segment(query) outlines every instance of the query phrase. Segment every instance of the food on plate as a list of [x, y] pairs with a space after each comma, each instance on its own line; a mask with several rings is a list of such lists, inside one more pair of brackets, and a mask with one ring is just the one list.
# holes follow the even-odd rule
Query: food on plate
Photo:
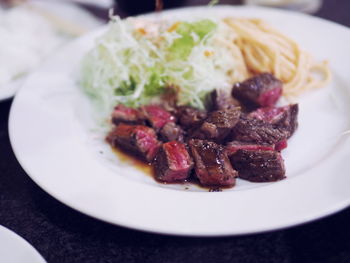
[[224, 21], [239, 35], [235, 42], [243, 54], [245, 63], [249, 71], [257, 73], [268, 72], [273, 74], [276, 78], [281, 80], [284, 84], [283, 95], [290, 97], [294, 97], [307, 90], [325, 86], [330, 80], [331, 74], [326, 61], [319, 62], [314, 60], [310, 54], [299, 47], [298, 43], [281, 33], [264, 20], [258, 19], [232, 18], [228, 18]]
[[[273, 92], [268, 92], [266, 96], [268, 101], [274, 101], [268, 107], [248, 108], [243, 107], [245, 100], [234, 100], [229, 106], [228, 99], [221, 100], [224, 105], [220, 106], [220, 101], [216, 100], [219, 109], [199, 110], [189, 106], [179, 106], [175, 105], [167, 110], [160, 104], [151, 104], [133, 108], [120, 104], [115, 107], [111, 118], [112, 128], [107, 137], [107, 141], [111, 146], [124, 151], [141, 159], [154, 167], [155, 177], [158, 181], [165, 183], [179, 183], [187, 181], [195, 181], [203, 186], [212, 188], [233, 187], [237, 177], [254, 182], [270, 182], [285, 179], [285, 169], [281, 151], [287, 147], [287, 141], [294, 133], [298, 126], [298, 104], [276, 107], [275, 102], [282, 96]], [[266, 78], [267, 72], [244, 82], [254, 83], [255, 78]], [[251, 92], [250, 88], [246, 90], [247, 94]], [[226, 95], [231, 97], [231, 91]], [[214, 100], [214, 96], [209, 97]], [[268, 96], [274, 97], [272, 100]]]
[[191, 157], [187, 149], [185, 144], [178, 141], [170, 141], [163, 144], [160, 148], [154, 160], [155, 174], [157, 179], [161, 181], [168, 182], [181, 182], [189, 178], [193, 167], [193, 162]]
[[298, 123], [297, 122], [297, 118], [299, 109], [298, 104], [292, 104], [287, 106], [279, 107], [262, 107], [250, 113], [249, 116], [259, 120], [263, 120], [280, 128], [285, 130], [288, 134], [288, 138], [292, 136], [294, 132], [297, 128]]
[[275, 104], [281, 95], [282, 93], [282, 82], [274, 77], [272, 74], [265, 73], [249, 79], [241, 83], [236, 83], [232, 91], [232, 96], [239, 100], [243, 102], [245, 106], [250, 107], [257, 107], [262, 106], [267, 107]]
[[204, 139], [208, 139], [213, 141], [220, 142], [224, 140], [235, 126], [240, 119], [241, 111], [240, 107], [232, 107], [232, 108], [214, 111], [210, 112], [205, 120], [200, 124], [198, 128], [194, 128], [194, 131], [190, 133], [190, 137], [193, 138]]
[[155, 132], [152, 128], [142, 125], [130, 125], [121, 123], [117, 125], [107, 137], [107, 141], [114, 147], [119, 147], [124, 150], [139, 157], [140, 158], [145, 161], [151, 162], [154, 158], [161, 144], [158, 140]]
[[[215, 89], [227, 91], [234, 83], [241, 82], [260, 73], [270, 73], [274, 76], [271, 80], [261, 78], [262, 82], [266, 81], [273, 85], [281, 84], [273, 81], [277, 79], [284, 84], [283, 93], [285, 97], [293, 98], [306, 90], [323, 86], [330, 80], [330, 73], [327, 63], [314, 60], [309, 54], [301, 49], [295, 41], [280, 33], [265, 22], [259, 19], [235, 18], [194, 18], [186, 20], [138, 17], [122, 20], [114, 15], [105, 33], [98, 38], [94, 47], [85, 58], [83, 62], [82, 85], [87, 93], [97, 101], [104, 117], [108, 116], [115, 105], [120, 104], [136, 107], [154, 102], [165, 92], [167, 87], [172, 86], [178, 95], [177, 101], [178, 105], [188, 105], [201, 110], [206, 109], [206, 99]], [[240, 96], [238, 86], [236, 96]], [[282, 91], [276, 87], [275, 93]], [[260, 98], [255, 98], [263, 100], [263, 90]], [[261, 103], [256, 100], [251, 103]]]
[[285, 169], [283, 160], [280, 152], [272, 150], [241, 149], [234, 153], [235, 154], [230, 155], [230, 159], [241, 178], [253, 182], [268, 182], [277, 181], [285, 178]]
[[232, 130], [232, 134], [235, 139], [244, 142], [253, 142], [259, 144], [264, 143], [271, 144], [275, 144], [287, 139], [288, 137], [288, 132], [273, 125], [265, 121], [247, 117], [248, 116], [242, 116], [238, 122]]
[[200, 123], [205, 120], [207, 116], [207, 112], [205, 110], [201, 110], [188, 106], [178, 106], [176, 110], [176, 116], [179, 123], [184, 130], [188, 130], [194, 127], [198, 127]]
[[205, 186], [216, 187], [231, 187], [235, 185], [235, 181], [238, 174], [236, 170], [232, 166], [223, 146], [207, 140], [193, 139], [189, 141], [189, 146], [191, 150], [191, 153], [195, 161], [195, 177], [200, 181], [201, 185]]
[[284, 162], [281, 152], [288, 146], [288, 140], [298, 128], [298, 104], [278, 105], [282, 96], [287, 97], [294, 96], [307, 89], [324, 86], [331, 76], [327, 64], [316, 62], [293, 41], [281, 34], [261, 20], [230, 18], [223, 19], [161, 20], [153, 20], [142, 18], [130, 18], [122, 21], [119, 17], [112, 17], [112, 21], [104, 34], [97, 41], [95, 46], [83, 60], [82, 82], [85, 92], [93, 97], [98, 103], [103, 118], [112, 111], [110, 132], [107, 136], [107, 142], [113, 147], [120, 149], [141, 159], [154, 167], [155, 177], [159, 182], [168, 183], [196, 182], [201, 185], [213, 189], [217, 189], [234, 186], [237, 178], [255, 182], [271, 182], [281, 180], [286, 177]]

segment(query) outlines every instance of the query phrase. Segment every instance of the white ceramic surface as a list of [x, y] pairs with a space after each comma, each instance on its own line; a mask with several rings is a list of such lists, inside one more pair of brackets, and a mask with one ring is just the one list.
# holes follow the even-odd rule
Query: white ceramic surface
[[[239, 180], [236, 187], [220, 192], [208, 192], [204, 189], [189, 185], [164, 185], [158, 183], [128, 162], [120, 161], [104, 141], [104, 131], [98, 128], [89, 99], [83, 94], [77, 83], [80, 59], [92, 47], [94, 40], [104, 29], [79, 39], [54, 56], [35, 73], [31, 75], [15, 98], [11, 111], [9, 125], [10, 139], [17, 158], [30, 177], [47, 192], [62, 202], [82, 212], [105, 221], [131, 228], [154, 232], [182, 235], [209, 236], [243, 234], [273, 230], [307, 222], [334, 213], [350, 205], [350, 164], [349, 160], [350, 144], [349, 135], [341, 135], [350, 128], [349, 119], [350, 54], [347, 47], [350, 42], [350, 30], [336, 24], [301, 14], [263, 8], [219, 6], [214, 8], [193, 8], [164, 12], [161, 16], [242, 16], [263, 18], [299, 42], [301, 46], [313, 53], [317, 59], [328, 59], [335, 77], [328, 87], [305, 95], [300, 98], [300, 127], [289, 143], [288, 149], [283, 152], [288, 178], [280, 182], [267, 184], [252, 183]], [[67, 56], [71, 62], [67, 64]]]
[[38, 252], [26, 241], [21, 237], [15, 233], [8, 229], [0, 225], [0, 262], [13, 263], [44, 263], [46, 262]]
[[[30, 5], [44, 11], [69, 23], [69, 24], [73, 24], [82, 29], [89, 31], [101, 26], [102, 22], [83, 9], [71, 3], [67, 2], [57, 2], [38, 1], [34, 1]], [[27, 75], [24, 76], [14, 80], [9, 83], [5, 85], [0, 87], [0, 102], [4, 100], [8, 99], [14, 96], [16, 92], [22, 85]], [[67, 41], [62, 42], [68, 42], [68, 38]]]

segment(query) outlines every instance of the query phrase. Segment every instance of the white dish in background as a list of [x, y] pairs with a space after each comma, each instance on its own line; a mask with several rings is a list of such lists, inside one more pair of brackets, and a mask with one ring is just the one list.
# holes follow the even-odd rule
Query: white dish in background
[[46, 262], [43, 258], [28, 242], [18, 235], [10, 230], [0, 225], [0, 262], [13, 263], [24, 263], [22, 262], [31, 263], [44, 263]]
[[[80, 4], [84, 4], [94, 6], [101, 8], [105, 8], [107, 9], [113, 6], [114, 4], [114, 0], [97, 0], [99, 1], [93, 0], [60, 0], [62, 1], [75, 3]], [[37, 1], [54, 2], [58, 0], [35, 0], [33, 1]]]
[[[350, 30], [336, 24], [301, 14], [264, 8], [220, 6], [213, 8], [189, 8], [164, 12], [162, 16], [242, 16], [263, 18], [295, 40], [318, 59], [329, 59], [335, 78], [328, 87], [300, 97], [300, 123], [298, 131], [291, 139], [287, 150], [282, 153], [286, 163], [287, 179], [276, 183], [258, 184], [239, 180], [236, 187], [219, 192], [209, 193], [204, 189], [188, 185], [162, 185], [128, 163], [118, 160], [104, 140], [104, 133], [97, 131], [90, 101], [77, 85], [77, 74], [81, 58], [92, 47], [94, 40], [104, 29], [90, 34], [72, 43], [49, 60], [36, 72], [30, 76], [14, 100], [10, 115], [9, 130], [12, 147], [21, 165], [32, 179], [47, 192], [62, 202], [86, 214], [114, 224], [136, 229], [154, 232], [181, 235], [208, 236], [246, 234], [282, 228], [310, 221], [328, 215], [345, 208], [350, 204], [349, 178], [350, 163], [348, 159], [350, 152], [350, 140], [342, 133], [349, 129], [349, 114], [350, 56], [347, 43], [350, 43]], [[65, 63], [68, 56], [72, 63]]]
[[[69, 2], [48, 1], [33, 1], [28, 4], [22, 6], [19, 8], [26, 9], [34, 8], [34, 13], [48, 21], [55, 26], [52, 26], [59, 31], [69, 34], [71, 36], [60, 37], [60, 42], [58, 47], [66, 43], [72, 39], [74, 35], [80, 35], [96, 28], [102, 25], [102, 22], [83, 9]], [[0, 86], [0, 101], [8, 99], [14, 96], [16, 92], [21, 86], [28, 73], [5, 84]], [[1, 14], [8, 12], [7, 10], [1, 10], [0, 8]], [[36, 38], [40, 41], [40, 37]]]

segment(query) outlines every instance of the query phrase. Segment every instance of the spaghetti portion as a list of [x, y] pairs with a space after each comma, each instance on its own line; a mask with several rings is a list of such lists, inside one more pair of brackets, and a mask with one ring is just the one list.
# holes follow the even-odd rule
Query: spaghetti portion
[[[327, 62], [316, 62], [311, 55], [301, 49], [296, 42], [284, 35], [262, 20], [258, 19], [246, 19], [226, 18], [224, 21], [233, 31], [237, 35], [232, 45], [237, 46], [240, 51], [247, 69], [253, 74], [268, 72], [273, 74], [276, 78], [281, 79], [284, 83], [284, 95], [288, 97], [294, 97], [299, 95], [304, 91], [325, 86], [330, 81], [331, 75]], [[240, 69], [246, 72], [246, 68]]]

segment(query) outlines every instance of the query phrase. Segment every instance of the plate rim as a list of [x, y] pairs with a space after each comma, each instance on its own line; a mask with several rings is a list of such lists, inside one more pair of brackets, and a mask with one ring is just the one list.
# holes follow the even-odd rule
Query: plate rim
[[12, 240], [16, 242], [17, 245], [21, 246], [22, 249], [25, 249], [30, 252], [33, 258], [35, 257], [36, 262], [41, 263], [46, 263], [46, 261], [42, 255], [25, 239], [12, 230], [2, 225], [0, 225], [0, 235], [3, 233]]

